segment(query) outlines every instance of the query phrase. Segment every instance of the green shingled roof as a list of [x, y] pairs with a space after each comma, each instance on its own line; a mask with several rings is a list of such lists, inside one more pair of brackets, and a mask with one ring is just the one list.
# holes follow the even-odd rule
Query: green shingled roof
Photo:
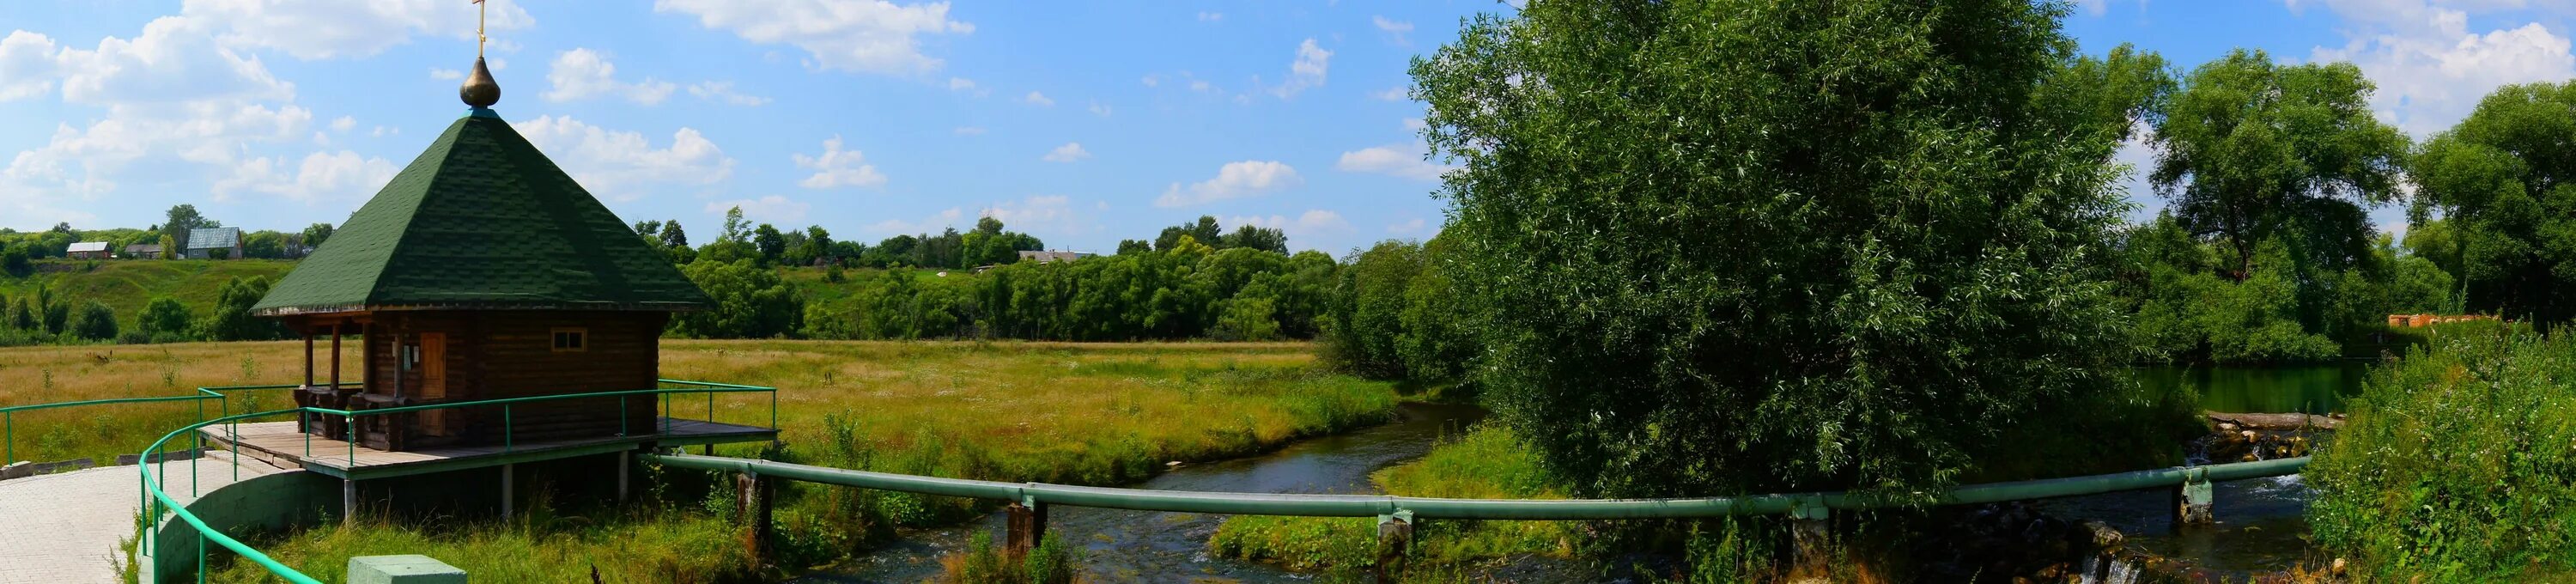
[[711, 306], [709, 297], [609, 210], [490, 110], [478, 109], [456, 122], [253, 307], [263, 316], [367, 310], [440, 309], [690, 310]]

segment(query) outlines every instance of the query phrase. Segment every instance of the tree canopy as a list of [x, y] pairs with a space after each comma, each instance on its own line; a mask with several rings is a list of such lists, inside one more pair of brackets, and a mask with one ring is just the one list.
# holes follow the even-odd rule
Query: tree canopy
[[[2422, 237], [2431, 260], [2448, 265], [2464, 286], [2467, 309], [2500, 313], [2552, 327], [2576, 318], [2576, 140], [2576, 82], [2527, 84], [2502, 87], [2486, 97], [2468, 119], [2427, 141], [2408, 167], [2418, 188], [2410, 241]], [[2441, 214], [2439, 222], [2427, 220], [2434, 211]]]
[[1482, 305], [1487, 400], [1580, 495], [1711, 494], [1853, 488], [1913, 498], [1976, 467], [1976, 453], [1998, 441], [1996, 428], [2032, 416], [2071, 411], [2128, 383], [2116, 369], [2130, 354], [2108, 292], [2109, 242], [2122, 210], [2113, 155], [2160, 85], [2161, 59], [2124, 50], [2105, 58], [2079, 57], [2057, 23], [2065, 7], [2017, 0], [1672, 1], [1532, 3], [1516, 17], [1478, 16], [1454, 42], [1412, 65], [1433, 153], [1464, 164], [1443, 178], [1459, 254], [1456, 286]]

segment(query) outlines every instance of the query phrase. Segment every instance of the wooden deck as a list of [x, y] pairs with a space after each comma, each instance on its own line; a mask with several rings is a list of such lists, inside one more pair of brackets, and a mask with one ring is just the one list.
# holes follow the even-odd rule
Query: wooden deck
[[297, 433], [295, 421], [248, 423], [229, 428], [219, 425], [199, 429], [210, 447], [232, 449], [236, 430], [242, 457], [263, 459], [283, 468], [301, 468], [343, 479], [373, 479], [476, 468], [634, 450], [638, 448], [771, 441], [778, 432], [769, 428], [663, 417], [655, 425], [656, 429], [668, 428], [663, 433], [515, 443], [506, 448], [500, 445], [438, 448], [393, 452], [359, 446], [353, 449], [347, 441]]

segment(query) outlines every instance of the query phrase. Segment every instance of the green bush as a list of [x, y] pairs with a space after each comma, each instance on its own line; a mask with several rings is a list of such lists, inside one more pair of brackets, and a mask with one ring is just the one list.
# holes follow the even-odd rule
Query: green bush
[[117, 339], [119, 327], [114, 310], [103, 303], [93, 300], [86, 303], [67, 325], [68, 334], [73, 337], [85, 340], [104, 341]]
[[1078, 581], [1079, 555], [1055, 536], [1050, 535], [1041, 540], [1040, 544], [1023, 555], [993, 545], [989, 532], [979, 531], [970, 537], [968, 549], [960, 555], [950, 557], [943, 562], [946, 569], [947, 582], [951, 584], [1068, 584]]
[[2365, 568], [2394, 581], [2467, 582], [2517, 580], [2522, 570], [2576, 568], [2576, 339], [2563, 334], [2550, 339], [2492, 324], [2482, 331], [2453, 326], [2397, 363], [2375, 369], [2351, 407], [2351, 418], [2304, 473], [2318, 492], [2308, 511], [2319, 544], [2357, 557]]

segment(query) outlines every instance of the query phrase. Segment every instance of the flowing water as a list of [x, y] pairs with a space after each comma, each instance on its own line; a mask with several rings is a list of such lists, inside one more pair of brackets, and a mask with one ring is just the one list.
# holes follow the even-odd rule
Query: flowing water
[[[2309, 532], [2302, 513], [2313, 492], [2295, 476], [2221, 482], [2214, 485], [2216, 525], [2176, 530], [2172, 524], [2173, 494], [2165, 490], [2135, 491], [2041, 501], [2036, 503], [2050, 514], [2066, 519], [2102, 521], [2121, 531], [2135, 548], [2158, 556], [2181, 560], [2211, 575], [2233, 579], [2282, 570], [2309, 559], [2310, 549], [2302, 537]], [[2349, 363], [2292, 367], [2164, 367], [2139, 369], [2138, 377], [2152, 391], [2184, 386], [2200, 393], [2204, 410], [2235, 413], [2340, 412], [2345, 399], [2357, 394], [2367, 365]]]
[[[1397, 420], [1384, 425], [1297, 442], [1269, 455], [1180, 467], [1133, 487], [1163, 490], [1281, 493], [1353, 494], [1377, 492], [1368, 475], [1377, 470], [1421, 457], [1445, 434], [1453, 434], [1483, 417], [1483, 411], [1472, 406], [1403, 404]], [[1132, 582], [1310, 582], [1314, 577], [1253, 563], [1210, 556], [1205, 543], [1225, 516], [1068, 507], [1050, 509], [1049, 532], [1083, 548], [1087, 567], [1095, 581]], [[998, 540], [1005, 521], [999, 513], [969, 525], [910, 533], [899, 543], [800, 582], [915, 583], [940, 575], [939, 557], [963, 548], [971, 530], [986, 530]]]
[[[2217, 525], [2176, 531], [2171, 524], [2172, 495], [2165, 491], [2140, 491], [2040, 501], [2040, 508], [2059, 518], [2100, 520], [2123, 532], [2136, 550], [2185, 562], [2210, 574], [2234, 579], [2285, 568], [2309, 557], [2302, 514], [2310, 492], [2295, 476], [2219, 483], [2215, 488]], [[1148, 489], [1272, 493], [1374, 493], [1371, 472], [1423, 456], [1444, 434], [1453, 434], [1484, 416], [1473, 406], [1405, 404], [1394, 423], [1301, 441], [1268, 455], [1179, 467], [1135, 487]], [[1315, 577], [1260, 564], [1209, 556], [1205, 544], [1224, 516], [1061, 507], [1051, 510], [1050, 532], [1082, 547], [1094, 581], [1141, 582], [1311, 582]], [[2358, 388], [2365, 365], [2340, 364], [2302, 367], [2169, 367], [2140, 369], [2137, 376], [2153, 390], [2183, 387], [2199, 393], [2206, 409], [2229, 412], [2335, 412]], [[939, 558], [962, 548], [973, 529], [1000, 535], [1004, 521], [997, 513], [968, 525], [909, 533], [900, 543], [799, 581], [841, 583], [912, 583], [933, 579], [941, 573]], [[2135, 577], [2136, 567], [2124, 563], [2105, 567], [2115, 583]], [[1570, 573], [1538, 577], [1542, 581], [1574, 580]]]

